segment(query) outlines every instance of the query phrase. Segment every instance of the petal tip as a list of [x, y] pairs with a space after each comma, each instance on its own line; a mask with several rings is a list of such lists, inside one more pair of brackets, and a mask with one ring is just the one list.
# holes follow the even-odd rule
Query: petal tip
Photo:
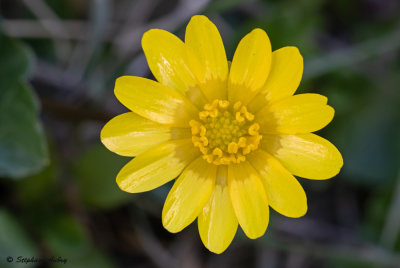
[[120, 189], [120, 190], [131, 193], [133, 192], [129, 191], [128, 190], [126, 186], [126, 184], [125, 184], [123, 179], [121, 179], [121, 177], [120, 173], [121, 173], [120, 171], [117, 175], [116, 180], [116, 182], [118, 186]]
[[279, 49], [286, 49], [288, 52], [290, 49], [290, 52], [297, 54], [300, 56], [301, 56], [300, 49], [299, 51], [298, 47], [294, 46], [286, 46]]
[[173, 38], [175, 38], [180, 39], [173, 34], [165, 30], [156, 28], [153, 28], [143, 33], [141, 41], [142, 48], [145, 53], [147, 56], [154, 46], [154, 44], [159, 44], [161, 40], [162, 41], [167, 40]]
[[247, 232], [243, 230], [248, 238], [251, 239], [257, 239], [261, 237], [266, 233], [266, 228], [265, 230], [257, 232]]
[[147, 30], [147, 31], [143, 33], [141, 43], [142, 41], [142, 44], [148, 40], [151, 36], [154, 33], [161, 32], [159, 31], [164, 31], [164, 30], [153, 28], [154, 29]]
[[171, 220], [167, 221], [164, 210], [163, 209], [162, 216], [162, 224], [165, 229], [169, 232], [172, 233], [176, 233], [180, 232], [183, 228], [179, 228], [172, 223]]
[[326, 179], [329, 179], [334, 177], [338, 175], [340, 172], [344, 164], [343, 156], [342, 155], [338, 149], [332, 144], [336, 150], [335, 151], [337, 152], [334, 152], [335, 156], [334, 158], [336, 161], [336, 165], [333, 172], [332, 172], [329, 177], [328, 175]]
[[201, 21], [199, 20], [208, 21], [206, 22], [210, 21], [208, 17], [204, 15], [195, 15], [193, 16], [192, 16], [189, 23], [193, 21]]
[[122, 76], [118, 77], [115, 81], [114, 91], [114, 95], [118, 98], [120, 94], [122, 89], [121, 85], [127, 81], [130, 77], [131, 76]]
[[262, 34], [266, 34], [266, 31], [260, 28], [255, 28], [249, 33], [256, 33], [259, 34], [257, 33]]
[[304, 208], [300, 209], [294, 213], [289, 214], [285, 214], [287, 215], [280, 213], [282, 212], [277, 212], [289, 218], [300, 218], [306, 215], [308, 210], [308, 206], [306, 205]]
[[209, 245], [205, 246], [207, 245], [204, 246], [211, 252], [215, 254], [222, 254], [227, 248], [228, 247], [218, 248], [214, 248]]

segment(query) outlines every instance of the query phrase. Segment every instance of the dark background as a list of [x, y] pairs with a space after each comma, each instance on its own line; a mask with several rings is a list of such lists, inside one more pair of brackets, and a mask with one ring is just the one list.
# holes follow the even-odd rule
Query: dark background
[[[60, 257], [67, 260], [66, 264], [54, 262], [38, 263], [38, 267], [316, 267], [400, 267], [400, 2], [396, 0], [300, 0], [296, 1], [260, 0], [174, 0], [117, 0], [0, 0], [0, 267], [34, 267], [34, 265], [16, 264], [17, 256], [41, 258]], [[205, 14], [219, 27], [230, 60], [241, 37], [257, 26], [269, 33], [273, 50], [286, 46], [298, 46], [304, 58], [305, 68], [303, 79], [298, 92], [316, 92], [327, 96], [336, 113], [333, 122], [318, 134], [332, 141], [344, 156], [344, 166], [339, 175], [327, 181], [299, 180], [307, 192], [309, 208], [307, 215], [299, 219], [289, 219], [273, 211], [267, 232], [261, 239], [249, 240], [240, 229], [231, 245], [222, 255], [211, 254], [202, 246], [195, 223], [178, 234], [169, 234], [161, 225], [162, 206], [171, 183], [151, 192], [133, 195], [120, 191], [115, 181], [116, 173], [130, 159], [108, 152], [99, 141], [100, 130], [109, 119], [126, 110], [113, 95], [114, 80], [121, 75], [151, 76], [140, 43], [142, 33], [151, 28], [166, 29], [183, 38], [186, 25], [193, 14]], [[6, 261], [7, 255], [15, 258], [11, 264]]]

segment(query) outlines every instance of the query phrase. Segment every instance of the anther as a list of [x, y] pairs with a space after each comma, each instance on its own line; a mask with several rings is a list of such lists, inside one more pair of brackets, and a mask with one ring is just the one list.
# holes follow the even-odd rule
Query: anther
[[258, 123], [255, 123], [251, 125], [248, 130], [248, 133], [253, 136], [258, 135], [258, 130], [259, 132], [260, 127]]
[[238, 146], [242, 148], [246, 146], [246, 141], [248, 140], [244, 137], [240, 137], [238, 142]]
[[223, 153], [221, 149], [220, 148], [216, 148], [213, 150], [213, 154], [219, 157], [222, 157]]
[[203, 136], [202, 137], [201, 135], [200, 140], [203, 144], [205, 146], [207, 146], [209, 142], [208, 141], [207, 137]]
[[240, 101], [236, 102], [233, 106], [233, 108], [235, 111], [239, 110], [240, 106], [241, 108], [242, 103]]
[[242, 117], [240, 112], [236, 112], [235, 117], [236, 121], [240, 123], [244, 121], [245, 119], [243, 116]]
[[237, 153], [238, 149], [239, 148], [237, 143], [235, 142], [231, 142], [228, 146], [228, 153], [233, 154]]
[[204, 125], [201, 125], [200, 128], [200, 136], [205, 136], [205, 135], [207, 131]]
[[219, 100], [219, 107], [224, 109], [228, 108], [229, 104], [229, 101], [225, 100]]

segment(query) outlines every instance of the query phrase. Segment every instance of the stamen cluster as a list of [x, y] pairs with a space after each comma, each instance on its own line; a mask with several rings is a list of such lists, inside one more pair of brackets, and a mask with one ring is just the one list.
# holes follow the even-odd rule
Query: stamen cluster
[[218, 165], [222, 164], [227, 165], [231, 163], [239, 163], [246, 160], [246, 155], [257, 149], [260, 141], [262, 137], [259, 133], [259, 123], [253, 123], [254, 117], [240, 101], [231, 106], [229, 101], [216, 99], [212, 103], [204, 105], [204, 110], [199, 113], [199, 121], [192, 119], [189, 123], [191, 127], [192, 137], [192, 141], [195, 147], [198, 147], [202, 154], [204, 159], [208, 162]]

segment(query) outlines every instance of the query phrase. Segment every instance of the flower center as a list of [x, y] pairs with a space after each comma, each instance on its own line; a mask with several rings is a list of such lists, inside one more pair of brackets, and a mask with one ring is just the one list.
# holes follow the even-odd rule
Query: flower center
[[246, 160], [246, 155], [257, 149], [262, 136], [258, 133], [260, 127], [258, 123], [252, 123], [254, 117], [240, 101], [231, 106], [229, 101], [216, 99], [211, 103], [204, 105], [204, 110], [199, 113], [199, 121], [193, 120], [189, 122], [192, 134], [192, 141], [195, 147], [198, 147], [206, 161], [218, 165], [222, 164], [227, 165], [233, 163], [239, 163]]

